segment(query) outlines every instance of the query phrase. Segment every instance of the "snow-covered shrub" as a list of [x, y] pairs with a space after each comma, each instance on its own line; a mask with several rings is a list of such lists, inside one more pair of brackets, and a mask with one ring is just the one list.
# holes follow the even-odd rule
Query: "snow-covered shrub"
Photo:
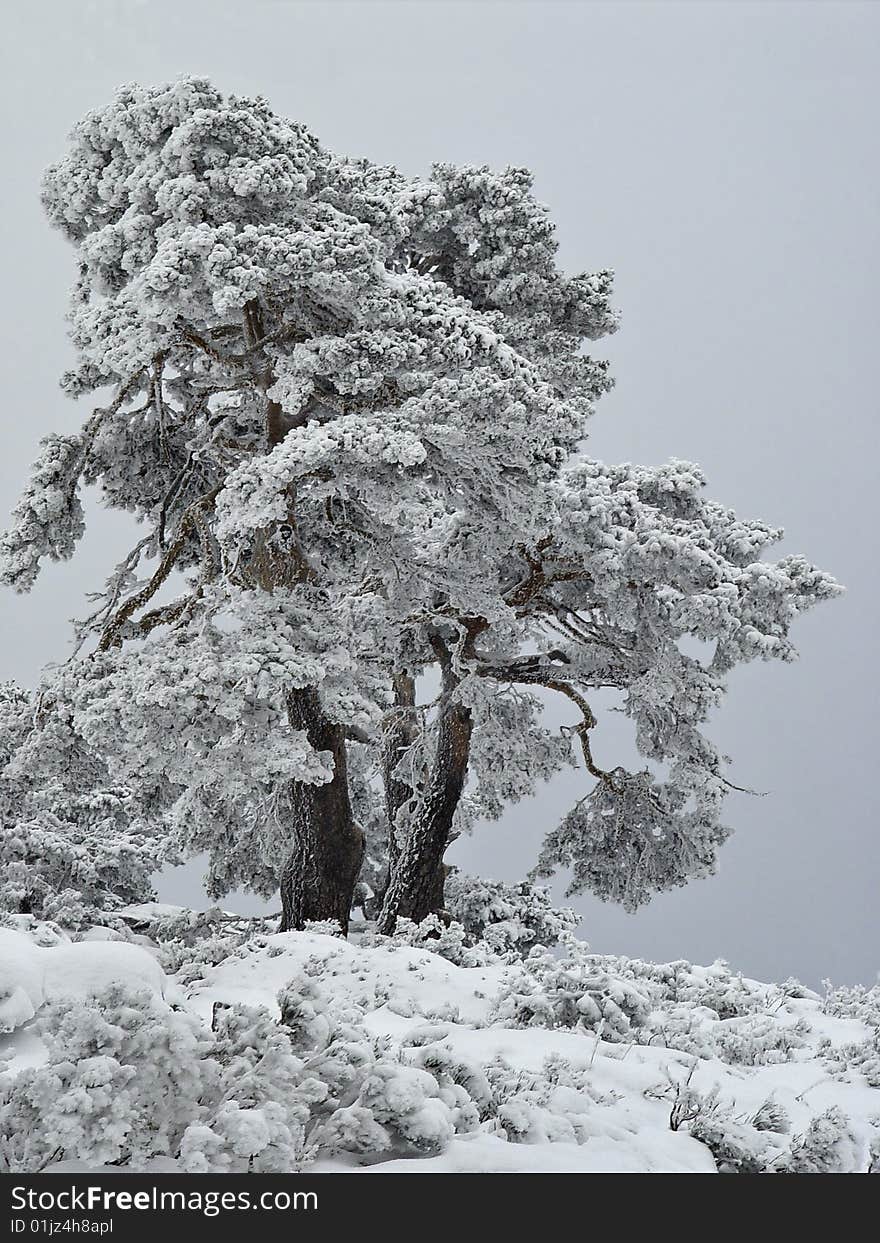
[[[718, 960], [709, 967], [698, 967], [686, 962], [678, 962], [665, 965], [674, 973], [664, 981], [670, 1000], [692, 1007], [703, 1007], [713, 1010], [721, 1021], [755, 1013], [766, 1007], [771, 990], [767, 986], [744, 978], [741, 973], [734, 973], [724, 960]], [[664, 973], [664, 966], [651, 969], [660, 978]]]
[[701, 1093], [692, 1085], [695, 1062], [687, 1076], [658, 1093], [671, 1099], [670, 1126], [675, 1131], [683, 1129], [709, 1148], [721, 1173], [850, 1173], [862, 1168], [864, 1149], [849, 1120], [838, 1107], [833, 1107], [813, 1118], [805, 1132], [788, 1139], [791, 1125], [787, 1111], [770, 1096], [751, 1115], [738, 1111], [733, 1101], [722, 1101], [717, 1085], [709, 1093]]
[[790, 1061], [797, 1050], [804, 1047], [807, 1028], [803, 1021], [788, 1023], [769, 1015], [750, 1015], [724, 1020], [716, 1020], [712, 1012], [679, 1004], [670, 1012], [657, 1012], [651, 1041], [703, 1058], [715, 1057], [730, 1064], [757, 1066]]
[[711, 1152], [720, 1173], [772, 1173], [781, 1158], [781, 1147], [766, 1130], [759, 1129], [747, 1120], [734, 1116], [732, 1109], [719, 1107], [702, 1111], [689, 1123], [687, 1128], [692, 1137], [704, 1144]]
[[564, 1058], [552, 1056], [545, 1058], [540, 1070], [514, 1069], [502, 1058], [497, 1058], [485, 1069], [492, 1094], [492, 1108], [484, 1129], [512, 1143], [558, 1142], [584, 1144], [594, 1133], [594, 1107], [606, 1103], [592, 1085], [590, 1069], [576, 1069]]
[[864, 1146], [855, 1133], [849, 1120], [838, 1107], [834, 1106], [812, 1119], [806, 1132], [795, 1137], [792, 1142], [790, 1158], [785, 1168], [792, 1173], [808, 1174], [819, 1173], [851, 1173], [863, 1168]]
[[293, 979], [278, 995], [282, 1023], [287, 1030], [293, 1047], [297, 1052], [318, 1051], [328, 1048], [335, 1035], [349, 1035], [353, 1028], [344, 1021], [340, 1007], [332, 1006], [326, 993], [310, 975], [307, 963], [303, 973]]
[[[540, 1069], [529, 1070], [513, 1067], [502, 1056], [496, 1056], [486, 1065], [467, 1060], [451, 1048], [441, 1031], [438, 1039], [420, 1045], [409, 1056], [414, 1063], [430, 1071], [443, 1089], [454, 1086], [466, 1095], [470, 1107], [466, 1116], [471, 1123], [478, 1119], [482, 1131], [513, 1143], [563, 1142], [581, 1144], [593, 1134], [592, 1114], [596, 1106], [609, 1103], [593, 1086], [590, 1068], [576, 1068], [566, 1059], [558, 1055], [546, 1056]], [[471, 1129], [457, 1120], [456, 1132]]]
[[658, 1094], [671, 1100], [669, 1124], [673, 1131], [685, 1130], [710, 1150], [720, 1173], [770, 1173], [787, 1151], [784, 1136], [788, 1129], [788, 1118], [769, 1097], [751, 1117], [737, 1112], [733, 1102], [722, 1102], [718, 1086], [703, 1094], [692, 1085], [696, 1061], [685, 1079], [671, 1080], [668, 1088]]
[[826, 1013], [835, 1017], [852, 1018], [860, 1021], [870, 1028], [876, 1030], [880, 1029], [880, 985], [875, 985], [869, 988], [859, 985], [852, 987], [831, 988], [830, 982], [825, 981], [826, 989], [823, 1007]]
[[563, 933], [560, 938], [566, 953], [560, 958], [536, 946], [525, 960], [508, 971], [491, 1015], [492, 1023], [512, 1026], [575, 1027], [593, 1031], [601, 1030], [603, 1038], [610, 1041], [633, 1040], [636, 1032], [650, 1023], [656, 992], [648, 982], [642, 982], [608, 971], [607, 960], [590, 953], [588, 946]]
[[653, 964], [630, 958], [592, 955], [585, 944], [564, 933], [559, 937], [567, 952], [562, 959], [536, 949], [506, 975], [504, 988], [492, 1012], [492, 1022], [518, 1025], [567, 1026], [599, 1031], [604, 1040], [662, 1045], [705, 1059], [716, 1057], [731, 1064], [760, 1065], [789, 1061], [804, 1044], [806, 1024], [779, 1013], [780, 991], [742, 978], [721, 961], [706, 969], [683, 962]]
[[[849, 1046], [822, 1045], [819, 1034], [852, 1033], [853, 1021], [822, 1016], [818, 997], [785, 1008], [786, 991], [735, 981], [728, 971], [597, 956], [566, 934], [561, 959], [540, 948], [513, 963], [494, 956], [477, 970], [454, 969], [430, 954], [399, 951], [391, 938], [376, 938], [372, 949], [312, 932], [262, 938], [260, 921], [241, 921], [226, 960], [217, 968], [201, 962], [190, 989], [203, 1013], [213, 1005], [210, 1025], [152, 995], [116, 985], [87, 999], [60, 1001], [51, 992], [73, 959], [93, 957], [89, 988], [112, 960], [141, 958], [155, 970], [155, 958], [137, 945], [84, 945], [30, 916], [13, 916], [16, 928], [4, 930], [8, 982], [30, 980], [26, 930], [55, 944], [29, 947], [36, 971], [19, 1017], [45, 1044], [46, 1065], [0, 1067], [0, 1170], [39, 1171], [67, 1159], [139, 1169], [155, 1157], [171, 1157], [185, 1172], [277, 1172], [302, 1169], [317, 1158], [341, 1167], [436, 1155], [455, 1144], [447, 1162], [481, 1160], [508, 1144], [565, 1144], [571, 1149], [595, 1141], [582, 1160], [591, 1165], [605, 1144], [627, 1164], [706, 1168], [709, 1150], [719, 1170], [735, 1172], [821, 1172], [868, 1169], [874, 1162], [861, 1129], [879, 1121], [864, 1113], [872, 1090], [859, 1083], [852, 1123], [834, 1110], [815, 1118], [792, 1140], [790, 1115], [803, 1117], [798, 1090], [839, 1057], [843, 1075]], [[133, 928], [164, 926], [195, 960], [227, 925], [215, 911], [197, 917], [156, 907], [125, 914]], [[743, 1012], [719, 1019], [717, 1009], [681, 1000], [714, 994], [719, 1009], [728, 991], [766, 998], [763, 1011], [749, 1002], [727, 1006]], [[652, 1156], [646, 1134], [667, 1126], [691, 1138], [683, 1143], [665, 1134]], [[662, 1089], [643, 1091], [644, 1072], [652, 1066], [667, 1076]], [[769, 1063], [783, 1055], [804, 1064], [790, 1074], [775, 1074]], [[457, 1002], [455, 1023], [426, 1014], [436, 995], [436, 1010]], [[691, 1073], [681, 1081], [681, 1055], [665, 1052], [692, 1046]], [[808, 1044], [782, 1048], [806, 1024]], [[250, 994], [264, 1004], [230, 1004], [226, 998]], [[506, 1034], [498, 1024], [534, 1029]], [[456, 1136], [473, 1136], [473, 1145], [455, 1145]], [[536, 1051], [558, 1049], [537, 1065]], [[200, 927], [206, 939], [184, 946]], [[192, 976], [185, 962], [175, 985]], [[9, 993], [0, 1008], [22, 1002]], [[510, 992], [492, 1002], [495, 987]]]
[[761, 1104], [752, 1116], [751, 1123], [757, 1130], [773, 1132], [780, 1134], [788, 1134], [791, 1128], [791, 1123], [788, 1113], [780, 1103], [770, 1096]]
[[819, 1051], [822, 1058], [835, 1078], [845, 1078], [854, 1072], [863, 1075], [869, 1087], [876, 1088], [880, 1087], [880, 1028], [876, 1028], [864, 1041], [834, 1046], [827, 1040], [822, 1043]]
[[438, 1041], [433, 1041], [419, 1047], [410, 1055], [412, 1063], [430, 1072], [443, 1088], [462, 1088], [475, 1111], [478, 1120], [483, 1120], [495, 1112], [495, 1098], [492, 1082], [483, 1067], [467, 1061], [454, 1053], [449, 1047]]
[[333, 1001], [307, 970], [278, 995], [282, 1023], [290, 1034], [291, 1045], [305, 1060], [305, 1072], [326, 1088], [323, 1097], [315, 1102], [316, 1125], [310, 1137], [311, 1151], [409, 1155], [423, 1155], [444, 1150], [457, 1131], [473, 1130], [479, 1118], [466, 1090], [454, 1082], [443, 1082], [422, 1066], [409, 1064], [398, 1051], [388, 1050], [365, 1030], [358, 1013]]
[[116, 984], [95, 997], [46, 1005], [36, 1023], [49, 1055], [46, 1065], [24, 1069], [10, 1081], [0, 1083], [0, 1134], [17, 1138], [5, 1152], [7, 1167], [37, 1171], [56, 1159], [74, 1158], [93, 1164], [124, 1163], [137, 1167], [153, 1156], [176, 1154], [185, 1127], [198, 1115], [202, 1097], [212, 1091], [216, 1066], [205, 1056], [211, 1046], [194, 1015], [172, 1008], [149, 990], [135, 990]]
[[120, 1065], [114, 1058], [97, 1056], [23, 1071], [11, 1084], [0, 1084], [0, 1173], [39, 1172], [52, 1162], [67, 1157], [105, 1165], [130, 1155], [129, 1140], [133, 1130], [132, 1084], [138, 1074], [133, 1067]]
[[842, 1078], [854, 1071], [864, 1076], [870, 1087], [880, 1087], [880, 984], [869, 988], [858, 986], [833, 989], [827, 980], [823, 1007], [826, 1014], [839, 1018], [853, 1019], [863, 1024], [869, 1031], [864, 1040], [849, 1041], [836, 1047], [827, 1038], [820, 1043], [820, 1055], [835, 1077]]
[[215, 1005], [210, 1032], [192, 1014], [172, 1008], [155, 995], [115, 985], [88, 999], [46, 1005], [36, 1022], [47, 1049], [47, 1063], [0, 1080], [0, 1133], [10, 1138], [0, 1150], [0, 1169], [35, 1171], [65, 1159], [138, 1168], [156, 1156], [173, 1156], [187, 1172], [281, 1172], [296, 1169], [315, 1156], [344, 1152], [366, 1158], [427, 1155], [443, 1151], [455, 1134], [475, 1130], [480, 1114], [466, 1088], [410, 1059], [407, 1051], [368, 1034], [357, 1009], [337, 1003], [306, 969], [279, 994], [280, 1022], [264, 1007]]
[[214, 907], [204, 911], [181, 910], [172, 914], [162, 914], [137, 924], [158, 944], [160, 961], [167, 972], [176, 973], [181, 983], [190, 983], [202, 977], [206, 968], [217, 964], [253, 946], [265, 943], [265, 936], [274, 930], [271, 920], [234, 916]]
[[304, 1159], [306, 1130], [312, 1102], [325, 1098], [327, 1090], [305, 1074], [303, 1061], [294, 1054], [289, 1036], [265, 1008], [238, 1005], [215, 1007], [213, 1020], [214, 1040], [210, 1053], [220, 1067], [215, 1099], [200, 1121], [190, 1123], [183, 1135], [180, 1148], [181, 1166], [188, 1172], [288, 1172], [297, 1168]]
[[462, 925], [456, 921], [446, 922], [435, 913], [431, 913], [418, 923], [403, 917], [398, 917], [394, 932], [388, 938], [369, 931], [364, 937], [362, 943], [369, 946], [384, 944], [404, 946], [426, 950], [437, 954], [458, 966], [475, 967], [484, 965], [495, 957], [495, 953], [483, 942], [474, 943]]
[[355, 1105], [369, 1111], [375, 1122], [384, 1127], [389, 1136], [386, 1150], [425, 1155], [443, 1151], [450, 1143], [456, 1130], [454, 1114], [466, 1115], [467, 1095], [460, 1089], [448, 1089], [445, 1100], [436, 1079], [425, 1070], [381, 1058], [373, 1066], [361, 1085]]
[[236, 1100], [224, 1101], [209, 1124], [193, 1124], [188, 1127], [182, 1139], [180, 1150], [180, 1166], [187, 1173], [229, 1172], [280, 1173], [296, 1171], [302, 1159], [302, 1130], [288, 1126], [289, 1110], [280, 1103], [269, 1101], [258, 1108], [242, 1108]]
[[581, 919], [571, 909], [553, 907], [548, 889], [528, 882], [513, 884], [474, 877], [452, 869], [445, 881], [445, 906], [453, 920], [463, 927], [471, 943], [482, 942], [495, 953], [525, 955], [536, 945], [551, 947], [558, 943], [561, 935], [573, 931]]
[[465, 1089], [478, 1110], [482, 1131], [512, 1143], [539, 1143], [556, 1142], [584, 1144], [592, 1135], [613, 1131], [614, 1125], [607, 1116], [599, 1122], [597, 1107], [613, 1106], [613, 1099], [595, 1090], [590, 1067], [575, 1067], [567, 1059], [556, 1054], [546, 1056], [540, 1068], [528, 1069], [512, 1066], [503, 1056], [496, 1056], [485, 1067], [464, 1061], [441, 1042], [421, 1048], [418, 1059], [442, 1080], [446, 1075]]

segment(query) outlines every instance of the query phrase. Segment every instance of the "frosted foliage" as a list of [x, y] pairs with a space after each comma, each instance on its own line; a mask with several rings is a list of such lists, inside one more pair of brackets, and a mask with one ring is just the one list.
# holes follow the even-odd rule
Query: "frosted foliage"
[[807, 1029], [799, 1020], [782, 1023], [772, 1018], [791, 994], [744, 979], [720, 961], [705, 969], [683, 962], [651, 964], [637, 960], [595, 955], [567, 931], [558, 934], [564, 953], [557, 955], [535, 946], [523, 960], [511, 966], [492, 1008], [492, 1022], [506, 1026], [552, 1028], [562, 1027], [594, 1032], [607, 1041], [662, 1046], [702, 1059], [718, 1059], [732, 1066], [763, 1066], [792, 1062], [804, 1046]]
[[463, 829], [471, 828], [475, 819], [500, 819], [509, 805], [531, 795], [538, 785], [574, 764], [570, 739], [560, 732], [547, 729], [541, 722], [541, 705], [537, 697], [520, 689], [500, 688], [489, 680], [473, 679], [460, 692], [470, 706], [475, 728], [470, 754], [468, 790], [458, 809], [458, 824]]
[[[208, 851], [213, 894], [242, 883], [264, 893], [276, 886], [294, 786], [330, 782], [337, 769], [289, 720], [296, 690], [315, 690], [321, 713], [360, 749], [350, 793], [369, 838], [364, 882], [375, 893], [382, 883], [390, 826], [371, 790], [399, 680], [444, 671], [444, 694], [416, 705], [395, 775], [413, 782], [392, 827], [403, 834], [422, 811], [443, 723], [452, 707], [470, 718], [470, 779], [455, 811], [454, 832], [500, 814], [574, 759], [590, 772], [584, 800], [547, 839], [539, 871], [572, 866], [575, 884], [628, 904], [712, 870], [723, 827], [724, 761], [701, 731], [737, 662], [794, 656], [789, 627], [797, 615], [839, 588], [802, 558], [762, 559], [781, 532], [706, 500], [699, 468], [677, 460], [660, 467], [609, 466], [583, 456], [593, 404], [611, 385], [606, 365], [586, 352], [617, 325], [609, 271], [568, 275], [558, 268], [556, 231], [527, 170], [439, 164], [420, 177], [327, 151], [301, 124], [275, 115], [264, 99], [225, 96], [204, 79], [187, 77], [167, 87], [128, 86], [74, 127], [68, 152], [46, 173], [43, 200], [48, 216], [73, 246], [79, 273], [68, 316], [77, 363], [62, 383], [72, 396], [108, 391], [79, 434], [47, 440], [0, 550], [5, 580], [26, 591], [45, 557], [69, 556], [82, 529], [77, 484], [96, 484], [108, 507], [135, 515], [147, 533], [116, 570], [77, 635], [90, 654], [47, 676], [43, 703], [129, 786], [149, 813], [163, 816], [175, 849]], [[598, 770], [588, 740], [596, 722], [586, 697], [597, 687], [616, 691], [653, 775]], [[567, 696], [578, 717], [561, 731], [546, 730], [529, 686]], [[706, 644], [705, 661], [681, 654], [686, 636]], [[175, 601], [161, 594], [184, 572], [184, 589]]]
[[6, 1159], [32, 1172], [64, 1154], [98, 1165], [124, 1160], [135, 1168], [148, 1157], [176, 1152], [182, 1134], [205, 1089], [211, 1069], [202, 1060], [208, 1045], [194, 1017], [173, 1010], [152, 994], [114, 986], [92, 1001], [63, 1002], [43, 1008], [38, 1025], [49, 1052], [47, 1065], [24, 1070], [11, 1081], [0, 1084], [0, 1131], [21, 1147]]
[[685, 791], [671, 784], [659, 787], [647, 771], [631, 775], [617, 769], [609, 783], [598, 782], [590, 796], [569, 813], [546, 840], [537, 874], [550, 875], [559, 864], [573, 868], [568, 894], [590, 890], [602, 898], [618, 902], [631, 911], [649, 899], [655, 891], [668, 889], [713, 871], [717, 847], [730, 833], [712, 815], [723, 794], [718, 781], [701, 791], [698, 786], [691, 795], [692, 810], [685, 802]]
[[84, 517], [77, 489], [83, 458], [82, 443], [79, 437], [63, 437], [55, 435], [44, 438], [40, 457], [35, 464], [24, 494], [13, 512], [11, 528], [0, 537], [0, 580], [19, 591], [29, 591], [36, 579], [41, 558], [48, 557], [56, 561], [70, 558], [84, 529]]
[[[38, 707], [22, 690], [9, 683], [0, 685], [0, 911], [28, 914], [73, 928], [111, 919], [114, 910], [125, 903], [145, 901], [152, 897], [151, 876], [164, 852], [156, 824], [143, 815], [130, 788], [110, 779], [110, 771], [78, 740], [41, 726]], [[38, 774], [29, 759], [38, 749], [43, 764]]]
[[[656, 469], [583, 462], [558, 484], [560, 513], [566, 515], [557, 535], [562, 550], [584, 564], [584, 604], [578, 600], [579, 586], [566, 584], [560, 593], [568, 606], [588, 619], [578, 628], [607, 649], [592, 674], [596, 683], [621, 690], [623, 711], [633, 719], [637, 746], [644, 758], [665, 766], [665, 773], [612, 771], [604, 773], [596, 786], [547, 837], [538, 870], [548, 876], [558, 865], [574, 869], [569, 893], [587, 889], [633, 909], [653, 894], [714, 870], [717, 846], [730, 834], [720, 817], [729, 784], [721, 755], [699, 729], [725, 693], [724, 675], [736, 663], [756, 658], [793, 660], [795, 653], [787, 632], [797, 614], [838, 592], [837, 583], [796, 556], [773, 563], [755, 559], [781, 534], [758, 523], [741, 523], [731, 512], [701, 498], [702, 477], [698, 469], [681, 461]], [[684, 636], [704, 641], [710, 653], [704, 663], [683, 653], [677, 645]]]
[[528, 954], [535, 945], [551, 947], [557, 943], [561, 935], [573, 931], [580, 919], [573, 911], [553, 907], [548, 890], [528, 883], [510, 884], [465, 875], [453, 869], [445, 882], [445, 906], [453, 918], [463, 927], [471, 941], [482, 941], [497, 953]]
[[812, 1120], [806, 1132], [793, 1140], [791, 1158], [787, 1168], [794, 1173], [851, 1173], [860, 1170], [863, 1146], [855, 1134], [849, 1120], [838, 1107], [832, 1107]]
[[336, 642], [335, 630], [324, 621], [329, 602], [304, 587], [290, 592], [213, 591], [211, 614], [201, 628], [158, 633], [140, 649], [128, 647], [87, 657], [58, 671], [51, 684], [56, 704], [64, 703], [73, 731], [98, 753], [112, 759], [115, 773], [138, 788], [145, 806], [157, 815], [165, 815], [180, 849], [212, 851], [211, 890], [222, 893], [240, 882], [270, 893], [277, 885], [276, 859], [285, 842], [283, 791], [290, 780], [320, 785], [332, 774], [328, 755], [315, 751], [302, 731], [290, 727], [285, 698], [293, 688], [321, 684], [328, 713], [368, 725], [373, 709], [358, 686], [354, 653]]

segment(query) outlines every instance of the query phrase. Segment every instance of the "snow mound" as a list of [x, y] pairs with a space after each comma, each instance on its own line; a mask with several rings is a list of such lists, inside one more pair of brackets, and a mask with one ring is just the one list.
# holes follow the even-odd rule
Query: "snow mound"
[[152, 953], [138, 946], [120, 942], [104, 941], [64, 942], [48, 947], [38, 945], [25, 933], [0, 927], [0, 1031], [9, 1032], [31, 1020], [44, 1004], [69, 999], [83, 999], [98, 994], [112, 984], [121, 983], [133, 988], [145, 988], [157, 995], [164, 996], [166, 984], [164, 972]]

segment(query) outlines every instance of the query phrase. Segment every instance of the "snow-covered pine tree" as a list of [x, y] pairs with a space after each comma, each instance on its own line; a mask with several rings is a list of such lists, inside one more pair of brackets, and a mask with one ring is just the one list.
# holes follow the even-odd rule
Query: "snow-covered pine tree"
[[[495, 816], [571, 759], [573, 741], [595, 786], [547, 840], [539, 870], [572, 864], [575, 884], [631, 904], [713, 868], [727, 783], [719, 753], [699, 730], [734, 664], [757, 657], [790, 659], [789, 625], [797, 613], [839, 589], [801, 558], [759, 559], [780, 533], [706, 500], [696, 467], [607, 467], [582, 455], [588, 416], [611, 381], [584, 344], [615, 329], [608, 272], [567, 278], [556, 268], [554, 228], [525, 171], [437, 165], [424, 180], [326, 151], [302, 126], [275, 116], [263, 100], [224, 97], [201, 78], [164, 88], [128, 87], [75, 127], [69, 152], [46, 176], [44, 205], [76, 249], [79, 272], [69, 318], [79, 362], [63, 383], [72, 396], [110, 390], [77, 435], [49, 437], [2, 545], [7, 583], [26, 591], [44, 557], [70, 557], [82, 528], [78, 483], [98, 484], [109, 507], [134, 513], [148, 531], [109, 580], [103, 603], [81, 630], [92, 649], [47, 677], [42, 702], [135, 792], [144, 815], [163, 815], [181, 849], [209, 851], [212, 893], [243, 884], [265, 893], [281, 885], [285, 928], [331, 917], [346, 927], [368, 827], [379, 893], [381, 929], [442, 906], [444, 852], [453, 834], [477, 816]], [[587, 697], [597, 687], [616, 689], [635, 724], [639, 750], [661, 773], [599, 769], [589, 743], [596, 721]], [[570, 732], [547, 731], [533, 686], [566, 696], [579, 715]], [[705, 640], [712, 655], [702, 663], [680, 649], [685, 635]], [[181, 571], [188, 577], [172, 599], [165, 590]]]

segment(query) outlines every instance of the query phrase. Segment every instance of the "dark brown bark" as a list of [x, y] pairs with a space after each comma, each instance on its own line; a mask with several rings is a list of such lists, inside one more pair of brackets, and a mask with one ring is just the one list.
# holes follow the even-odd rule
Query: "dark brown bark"
[[448, 665], [444, 669], [444, 699], [437, 724], [437, 745], [426, 791], [422, 793], [403, 845], [392, 871], [378, 923], [379, 931], [391, 935], [399, 916], [419, 922], [432, 912], [443, 908], [443, 888], [446, 872], [443, 856], [451, 838], [453, 818], [465, 785], [469, 758], [472, 723], [470, 709], [453, 698], [457, 680]]
[[304, 731], [315, 750], [331, 752], [335, 774], [330, 782], [318, 786], [295, 782], [290, 790], [291, 801], [293, 844], [281, 876], [282, 921], [279, 930], [301, 929], [310, 920], [336, 920], [347, 935], [354, 889], [363, 859], [364, 847], [363, 833], [353, 820], [349, 797], [344, 733], [341, 727], [329, 721], [322, 710], [318, 693], [314, 687], [292, 692], [289, 711], [291, 726]]

